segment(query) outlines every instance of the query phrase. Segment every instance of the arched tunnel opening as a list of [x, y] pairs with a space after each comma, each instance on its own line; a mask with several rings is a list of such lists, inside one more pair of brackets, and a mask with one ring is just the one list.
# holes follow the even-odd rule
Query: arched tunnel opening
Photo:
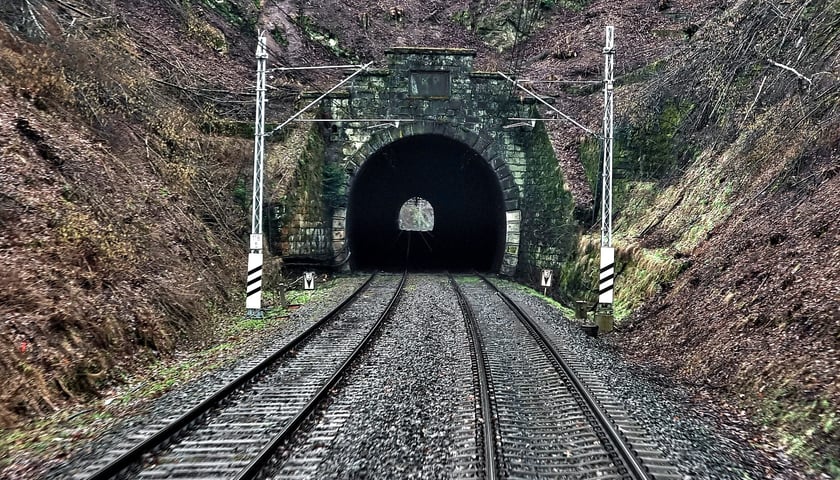
[[[418, 135], [397, 140], [382, 148], [365, 161], [351, 184], [348, 202], [347, 233], [351, 256], [351, 268], [358, 270], [374, 270], [469, 271], [498, 272], [504, 252], [505, 228], [505, 215], [503, 193], [498, 179], [489, 164], [476, 152], [461, 142], [440, 135]], [[405, 216], [413, 213], [406, 206], [424, 206], [414, 214], [432, 218], [420, 221], [420, 226], [406, 227]]]

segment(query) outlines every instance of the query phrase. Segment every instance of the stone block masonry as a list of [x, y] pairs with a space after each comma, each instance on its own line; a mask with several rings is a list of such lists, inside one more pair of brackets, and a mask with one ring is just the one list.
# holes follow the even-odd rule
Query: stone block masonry
[[[529, 232], [524, 230], [525, 220], [535, 218], [533, 210], [541, 208], [539, 203], [524, 198], [529, 166], [535, 163], [528, 155], [552, 156], [539, 159], [539, 165], [554, 161], [553, 152], [544, 131], [532, 135], [531, 129], [516, 128], [506, 129], [508, 118], [538, 115], [533, 103], [512, 95], [513, 86], [498, 74], [473, 71], [474, 51], [465, 49], [393, 48], [386, 52], [388, 64], [386, 69], [368, 71], [358, 76], [345, 91], [336, 93], [323, 100], [318, 115], [336, 121], [324, 129], [324, 162], [338, 165], [348, 172], [346, 193], [355, 174], [374, 153], [394, 141], [411, 136], [429, 134], [444, 136], [464, 144], [484, 159], [497, 177], [503, 195], [506, 228], [500, 273], [511, 275], [530, 270], [548, 260], [545, 247], [532, 252], [527, 249], [546, 242], [529, 239]], [[289, 247], [285, 254], [316, 257], [325, 254], [325, 248], [338, 263], [347, 253], [346, 216], [347, 198], [325, 212], [317, 225], [297, 228], [286, 225], [289, 235], [284, 244]], [[356, 122], [351, 119], [386, 119], [401, 120], [390, 125]], [[561, 172], [554, 170], [558, 182], [562, 185]], [[552, 261], [556, 255], [548, 254]]]

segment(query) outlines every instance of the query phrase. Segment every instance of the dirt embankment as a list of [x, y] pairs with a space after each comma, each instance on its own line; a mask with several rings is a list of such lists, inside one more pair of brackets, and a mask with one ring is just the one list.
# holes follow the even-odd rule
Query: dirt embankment
[[[749, 418], [756, 426], [755, 443], [771, 442], [809, 463], [814, 469], [835, 476], [840, 473], [840, 429], [836, 426], [840, 393], [840, 288], [836, 259], [840, 258], [838, 219], [840, 139], [840, 45], [837, 41], [837, 21], [840, 5], [837, 1], [795, 2], [779, 6], [741, 0], [700, 28], [691, 49], [670, 60], [663, 72], [645, 83], [646, 92], [635, 90], [635, 98], [652, 111], [665, 105], [680, 105], [684, 115], [673, 138], [681, 154], [672, 173], [657, 183], [653, 201], [643, 214], [629, 212], [618, 220], [629, 233], [626, 243], [681, 264], [679, 276], [663, 279], [658, 291], [634, 317], [621, 343], [631, 357], [656, 364]], [[636, 269], [637, 279], [646, 273]]]
[[840, 256], [838, 217], [840, 189], [838, 135], [832, 138], [834, 147], [814, 153], [809, 165], [777, 193], [746, 201], [725, 223], [713, 230], [699, 247], [689, 254], [692, 264], [668, 290], [637, 313], [622, 343], [629, 356], [644, 364], [656, 364], [686, 383], [706, 393], [763, 428], [766, 438], [756, 437], [752, 441], [774, 443], [826, 470], [839, 455], [840, 438], [834, 424], [840, 399], [840, 286], [835, 263]]
[[249, 163], [251, 145], [247, 140], [212, 134], [217, 112], [232, 104], [247, 79], [248, 65], [224, 54], [208, 40], [221, 34], [212, 17], [157, 2], [122, 2], [106, 5], [91, 1], [29, 1], [27, 9], [15, 2], [0, 9], [0, 269], [0, 377], [4, 386], [0, 398], [0, 428], [39, 417], [84, 400], [97, 391], [178, 348], [209, 324], [209, 308], [227, 305], [244, 265], [239, 243], [246, 230], [243, 211], [235, 196], [235, 183]]

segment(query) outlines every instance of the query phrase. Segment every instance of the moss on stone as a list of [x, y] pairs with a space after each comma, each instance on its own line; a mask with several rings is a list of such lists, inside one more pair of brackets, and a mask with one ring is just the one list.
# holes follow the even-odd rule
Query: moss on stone
[[[565, 188], [562, 174], [543, 123], [539, 123], [529, 134], [533, 140], [529, 143], [525, 154], [527, 165], [524, 174], [522, 233], [520, 248], [520, 274], [529, 279], [536, 278], [537, 271], [544, 268], [552, 269], [569, 258], [575, 251], [577, 227], [573, 219], [574, 202], [571, 195]], [[563, 291], [555, 286], [553, 293], [564, 297]]]
[[[668, 177], [676, 166], [687, 163], [697, 156], [697, 150], [680, 138], [679, 133], [684, 121], [694, 108], [693, 104], [670, 99], [663, 104], [657, 112], [638, 121], [619, 124], [615, 134], [613, 172], [614, 211], [618, 213], [632, 200], [637, 201], [634, 191], [637, 182], [646, 182], [659, 181]], [[602, 152], [601, 141], [590, 137], [579, 146], [579, 154], [587, 178], [593, 191], [600, 192]]]
[[327, 216], [332, 206], [324, 194], [325, 186], [325, 143], [321, 129], [313, 125], [305, 134], [303, 146], [296, 155], [293, 178], [282, 197], [273, 199], [271, 210], [272, 214], [267, 218], [272, 248], [275, 252], [285, 256], [308, 252], [314, 255], [327, 254], [328, 243], [325, 232]]

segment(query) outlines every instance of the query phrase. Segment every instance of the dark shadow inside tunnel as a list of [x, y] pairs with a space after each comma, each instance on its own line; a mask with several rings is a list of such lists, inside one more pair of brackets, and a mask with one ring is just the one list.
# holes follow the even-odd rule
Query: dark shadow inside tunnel
[[[372, 155], [361, 167], [351, 184], [348, 203], [347, 231], [352, 267], [358, 270], [402, 270], [499, 271], [504, 251], [505, 219], [503, 195], [499, 181], [491, 167], [480, 155], [463, 143], [439, 135], [419, 135], [401, 139], [387, 145]], [[434, 216], [432, 231], [400, 230], [400, 212], [406, 202], [417, 197], [430, 203]]]

